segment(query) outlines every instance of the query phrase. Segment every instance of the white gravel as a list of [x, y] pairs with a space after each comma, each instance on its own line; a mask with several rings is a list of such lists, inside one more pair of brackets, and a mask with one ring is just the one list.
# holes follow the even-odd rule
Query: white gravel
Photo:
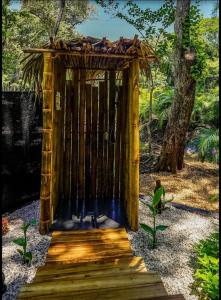
[[[129, 231], [128, 233], [134, 255], [143, 257], [146, 265], [147, 269], [159, 272], [168, 294], [184, 294], [185, 299], [192, 300], [199, 299], [191, 294], [189, 285], [194, 281], [192, 277], [193, 271], [191, 267], [191, 259], [193, 256], [193, 245], [199, 241], [199, 240], [207, 238], [213, 230], [218, 230], [218, 220], [211, 217], [206, 217], [190, 212], [185, 211], [171, 206], [169, 206], [157, 218], [157, 225], [161, 224], [169, 226], [165, 231], [158, 233], [158, 244], [155, 249], [151, 249], [151, 240], [148, 233], [144, 232], [141, 228], [136, 232]], [[152, 218], [149, 208], [144, 204], [140, 202], [139, 211], [139, 222], [152, 226]]]
[[[210, 233], [218, 228], [218, 220], [210, 217], [205, 217], [170, 206], [162, 214], [158, 216], [158, 224], [168, 225], [170, 227], [163, 232], [159, 232], [158, 237], [158, 245], [156, 249], [152, 250], [150, 246], [150, 237], [140, 228], [137, 233], [130, 231], [128, 233], [132, 248], [136, 256], [142, 256], [149, 270], [154, 270], [160, 273], [162, 279], [166, 289], [169, 294], [173, 294], [182, 293], [186, 299], [198, 299], [194, 296], [190, 296], [190, 292], [189, 285], [192, 281], [192, 270], [190, 263], [193, 252], [192, 245], [202, 239], [206, 238]], [[20, 248], [11, 241], [23, 235], [20, 228], [24, 221], [28, 221], [32, 219], [39, 221], [39, 200], [34, 202], [8, 215], [10, 224], [10, 230], [6, 235], [2, 237], [2, 268], [5, 275], [5, 282], [7, 286], [7, 291], [2, 298], [4, 300], [15, 300], [20, 288], [25, 283], [30, 283], [34, 278], [38, 267], [44, 265], [48, 247], [51, 239], [50, 235], [43, 236], [38, 233], [38, 225], [29, 227], [28, 234], [28, 250], [32, 251], [33, 259], [31, 266], [24, 266], [16, 249]], [[139, 218], [141, 223], [145, 223], [151, 225], [151, 216], [148, 208], [144, 204], [140, 203]]]
[[[2, 237], [2, 270], [5, 276], [5, 282], [7, 286], [7, 291], [2, 297], [3, 300], [15, 300], [21, 286], [25, 283], [30, 283], [34, 278], [38, 267], [44, 264], [47, 252], [51, 239], [50, 235], [40, 235], [38, 229], [40, 208], [39, 207], [39, 200], [33, 202], [30, 204], [19, 209], [8, 215], [10, 226], [10, 231], [6, 235]], [[31, 266], [24, 265], [20, 256], [16, 249], [22, 248], [11, 241], [19, 237], [23, 237], [23, 231], [21, 230], [21, 226], [24, 220], [26, 222], [32, 220], [32, 219], [36, 219], [38, 225], [30, 226], [27, 232], [28, 242], [28, 246], [27, 250], [32, 252], [33, 258]]]

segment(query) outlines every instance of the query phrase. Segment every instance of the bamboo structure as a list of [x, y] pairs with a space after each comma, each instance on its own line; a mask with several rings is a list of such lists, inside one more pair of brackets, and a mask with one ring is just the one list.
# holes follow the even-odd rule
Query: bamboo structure
[[[40, 233], [44, 234], [48, 232], [53, 222], [60, 203], [64, 202], [69, 204], [70, 215], [74, 214], [86, 216], [89, 212], [94, 211], [97, 204], [110, 203], [114, 199], [123, 205], [127, 218], [128, 223], [132, 230], [138, 230], [139, 169], [139, 73], [148, 61], [158, 61], [155, 55], [148, 45], [143, 43], [135, 36], [132, 40], [122, 38], [118, 41], [111, 43], [108, 39], [81, 38], [72, 42], [54, 41], [44, 48], [27, 50], [30, 60], [25, 67], [25, 77], [30, 78], [32, 68], [41, 75], [40, 66], [43, 67], [42, 80], [43, 102], [43, 130], [40, 203]], [[118, 79], [118, 74], [122, 74], [122, 81]]]
[[52, 146], [52, 133], [53, 129], [52, 125], [53, 121], [54, 83], [53, 64], [52, 55], [51, 53], [44, 53], [44, 61], [43, 84], [43, 131], [42, 144], [41, 181], [40, 204], [40, 217], [41, 215], [40, 224], [40, 233], [44, 234], [48, 231], [50, 226], [52, 222], [51, 202], [52, 196]]

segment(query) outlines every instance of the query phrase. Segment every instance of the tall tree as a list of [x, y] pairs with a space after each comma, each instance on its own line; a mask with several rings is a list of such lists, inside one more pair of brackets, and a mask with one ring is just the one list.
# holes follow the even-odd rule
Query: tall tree
[[175, 83], [174, 99], [166, 128], [162, 147], [157, 169], [163, 171], [169, 171], [176, 174], [177, 169], [180, 170], [184, 167], [184, 152], [186, 136], [192, 111], [194, 104], [196, 84], [196, 81], [192, 73], [192, 68], [196, 62], [196, 53], [195, 49], [191, 47], [190, 42], [190, 0], [177, 0], [176, 5], [175, 23], [174, 27], [176, 36], [176, 41], [174, 57], [174, 85]]

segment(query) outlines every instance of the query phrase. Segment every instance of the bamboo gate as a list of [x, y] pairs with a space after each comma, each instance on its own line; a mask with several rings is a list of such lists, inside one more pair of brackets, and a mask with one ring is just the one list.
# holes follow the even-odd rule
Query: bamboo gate
[[[94, 47], [88, 51], [79, 51], [61, 47], [61, 40], [58, 47], [54, 44], [48, 48], [38, 49], [28, 49], [24, 51], [42, 58], [43, 126], [40, 205], [40, 232], [43, 234], [47, 233], [54, 219], [56, 209], [59, 201], [69, 201], [71, 198], [74, 211], [88, 207], [92, 208], [96, 201], [110, 200], [114, 198], [123, 201], [129, 225], [133, 231], [138, 229], [139, 169], [139, 76], [141, 61], [155, 58], [152, 53], [145, 51], [145, 58], [141, 48], [141, 43], [135, 36], [134, 40], [129, 40], [126, 49], [131, 49], [131, 45], [135, 52], [117, 53], [97, 53]], [[108, 49], [105, 37], [97, 46], [105, 45]], [[137, 49], [141, 49], [142, 56], [138, 53]]]

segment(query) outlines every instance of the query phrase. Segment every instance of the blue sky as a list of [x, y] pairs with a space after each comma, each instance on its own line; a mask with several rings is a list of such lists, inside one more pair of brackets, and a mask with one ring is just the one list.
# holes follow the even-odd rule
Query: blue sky
[[[86, 21], [82, 24], [78, 25], [76, 28], [80, 33], [86, 36], [92, 36], [100, 38], [106, 36], [108, 39], [113, 40], [119, 39], [120, 36], [124, 36], [129, 38], [135, 36], [133, 35], [137, 33], [135, 29], [125, 21], [121, 20], [117, 18], [113, 18], [110, 14], [106, 14], [100, 6], [96, 4], [94, 0], [89, 0], [96, 8], [96, 17], [90, 20]], [[200, 9], [205, 17], [210, 17], [215, 4], [218, 0], [201, 0], [200, 5]], [[157, 9], [165, 2], [162, 0], [136, 0], [137, 4], [139, 4], [142, 9], [146, 7], [153, 9]], [[17, 9], [19, 8], [19, 1], [13, 1], [12, 8]], [[124, 1], [125, 0], [121, 0], [123, 4]]]

